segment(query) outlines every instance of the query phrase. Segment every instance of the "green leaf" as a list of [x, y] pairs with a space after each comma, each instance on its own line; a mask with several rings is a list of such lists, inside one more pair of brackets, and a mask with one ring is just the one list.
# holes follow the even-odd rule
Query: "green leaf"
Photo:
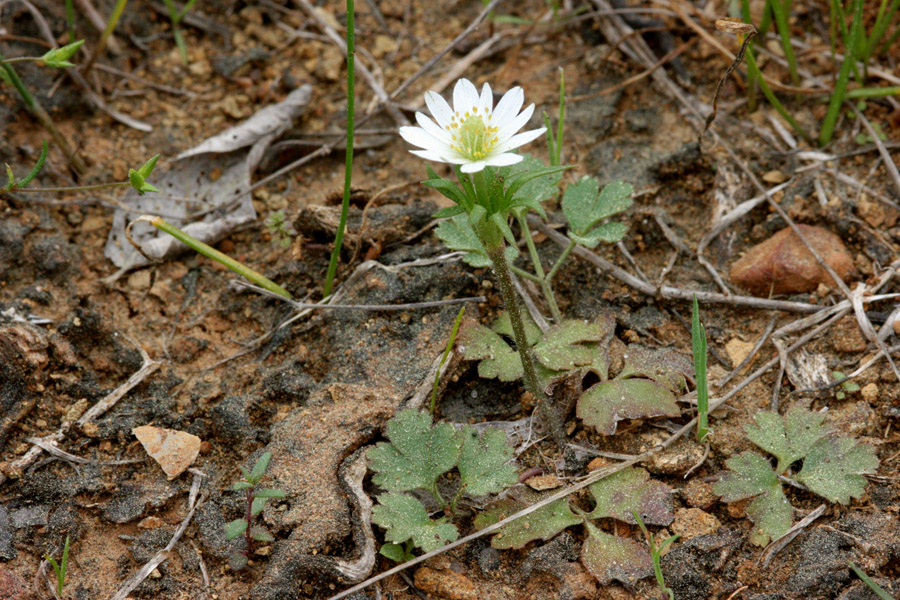
[[588, 521], [587, 526], [588, 536], [583, 545], [580, 558], [582, 563], [601, 585], [609, 585], [614, 579], [628, 586], [633, 586], [635, 582], [653, 574], [653, 563], [649, 553], [644, 546], [633, 539], [613, 536], [603, 532]]
[[258, 458], [248, 478], [249, 481], [255, 484], [258, 483], [265, 474], [272, 456], [271, 452], [265, 452]]
[[254, 497], [254, 498], [251, 504], [251, 515], [255, 516], [259, 514], [264, 510], [265, 504], [268, 498], [262, 497]]
[[604, 323], [599, 321], [590, 322], [578, 320], [565, 320], [551, 327], [546, 333], [542, 341], [536, 345], [534, 349], [536, 357], [545, 366], [554, 370], [571, 370], [579, 366], [591, 364], [595, 356], [591, 350], [580, 342], [596, 342], [604, 340], [609, 333]]
[[280, 489], [274, 489], [265, 488], [257, 490], [253, 493], [256, 498], [285, 498], [286, 496], [284, 491]]
[[624, 357], [624, 367], [616, 379], [624, 379], [639, 376], [646, 377], [659, 383], [675, 393], [680, 393], [686, 390], [686, 376], [691, 377], [694, 372], [692, 361], [685, 356], [673, 350], [665, 348], [649, 348], [636, 344], [632, 344], [627, 347]]
[[[539, 342], [543, 336], [543, 332], [540, 329], [534, 322], [527, 310], [521, 310], [520, 313], [527, 342], [531, 347]], [[514, 337], [510, 315], [507, 311], [503, 311], [490, 328], [497, 333], [513, 339]]]
[[367, 454], [375, 474], [372, 479], [375, 484], [388, 491], [407, 491], [416, 489], [433, 490], [438, 478], [455, 466], [459, 457], [461, 440], [457, 436], [453, 426], [447, 423], [432, 424], [432, 418], [428, 413], [409, 409], [401, 412], [388, 422], [385, 434], [391, 443], [381, 442]]
[[485, 510], [478, 512], [473, 521], [473, 526], [476, 531], [480, 530], [497, 523], [511, 515], [527, 507], [527, 505], [511, 498], [504, 498], [491, 503]]
[[812, 446], [805, 458], [802, 469], [796, 478], [813, 492], [833, 502], [849, 504], [851, 498], [860, 498], [865, 490], [866, 480], [863, 475], [876, 473], [879, 462], [872, 447], [866, 444], [861, 444], [852, 438], [834, 436], [822, 439]]
[[157, 188], [145, 181], [151, 174], [159, 158], [159, 153], [151, 158], [138, 169], [130, 169], [128, 173], [129, 180], [129, 184], [141, 195], [147, 192], [160, 192]]
[[275, 538], [271, 534], [265, 527], [259, 526], [255, 526], [250, 529], [252, 539], [262, 542], [274, 542]]
[[426, 186], [434, 189], [457, 204], [465, 209], [470, 204], [464, 193], [456, 184], [449, 180], [438, 177], [438, 178], [423, 181], [422, 184]]
[[591, 519], [612, 518], [633, 524], [637, 523], [632, 513], [637, 512], [644, 523], [665, 526], [670, 524], [674, 518], [671, 499], [672, 489], [664, 483], [652, 480], [645, 469], [630, 467], [591, 484], [590, 489], [595, 501], [595, 508], [587, 517]]
[[430, 519], [425, 508], [420, 501], [406, 494], [389, 493], [378, 497], [379, 504], [372, 509], [372, 521], [386, 530], [384, 539], [398, 545], [411, 539], [415, 545], [427, 553], [437, 549], [458, 538], [458, 530], [453, 524]]
[[523, 369], [520, 355], [508, 345], [501, 336], [485, 326], [475, 323], [465, 323], [461, 329], [459, 335], [459, 347], [463, 357], [469, 360], [480, 360], [478, 367], [478, 375], [483, 378], [497, 378], [502, 381], [515, 381], [523, 376]]
[[41, 61], [47, 66], [53, 68], [62, 68], [76, 66], [68, 61], [84, 43], [84, 40], [80, 40], [59, 48], [54, 48], [47, 52], [41, 57]]
[[465, 213], [465, 209], [459, 205], [454, 205], [440, 210], [431, 217], [435, 219], [440, 219], [452, 217], [461, 214]]
[[615, 243], [624, 238], [628, 230], [626, 225], [616, 222], [612, 222], [597, 226], [588, 233], [584, 235], [577, 235], [570, 231], [568, 235], [572, 241], [588, 248], [595, 248], [600, 242], [611, 243]]
[[489, 258], [482, 243], [472, 227], [466, 214], [461, 213], [447, 220], [440, 222], [435, 229], [435, 233], [450, 250], [468, 252], [462, 259], [473, 267], [480, 268], [491, 267], [492, 263]]
[[555, 197], [558, 192], [558, 185], [562, 175], [562, 167], [559, 171], [545, 172], [548, 168], [542, 161], [528, 154], [523, 154], [523, 160], [509, 167], [501, 169], [501, 173], [508, 182], [515, 183], [521, 176], [533, 171], [544, 170], [544, 174], [524, 182], [512, 193], [509, 208], [520, 206], [531, 208], [545, 217], [545, 213], [541, 203]]
[[462, 485], [468, 496], [481, 496], [494, 493], [499, 493], [518, 482], [518, 473], [514, 465], [508, 463], [514, 456], [514, 450], [506, 443], [506, 435], [503, 430], [492, 428], [486, 430], [480, 437], [474, 427], [467, 426], [458, 433], [462, 441], [458, 466]]
[[138, 173], [144, 178], [148, 178], [152, 173], [156, 165], [159, 158], [160, 154], [157, 154], [144, 163], [138, 170]]
[[520, 549], [533, 540], [548, 540], [570, 526], [582, 523], [583, 519], [575, 515], [570, 508], [567, 499], [563, 498], [539, 509], [532, 513], [514, 521], [500, 529], [499, 533], [492, 538], [492, 546], [497, 549]]
[[[569, 222], [571, 233], [587, 239], [591, 239], [588, 234], [602, 220], [625, 210], [631, 206], [632, 202], [630, 197], [633, 192], [633, 187], [629, 184], [619, 181], [612, 182], [599, 191], [599, 183], [595, 177], [584, 176], [575, 184], [571, 185], [567, 188], [562, 201], [563, 212]], [[615, 234], [613, 229], [604, 234], [608, 237]]]
[[229, 566], [234, 570], [240, 570], [247, 566], [248, 562], [248, 558], [243, 553], [239, 552], [233, 552], [229, 554], [228, 559]]
[[247, 481], [239, 481], [232, 485], [233, 491], [245, 491], [254, 487], [254, 485]]
[[764, 546], [771, 540], [781, 537], [791, 526], [792, 508], [785, 496], [777, 476], [766, 459], [755, 452], [747, 451], [728, 459], [725, 464], [729, 469], [713, 487], [714, 493], [722, 497], [723, 502], [732, 502], [755, 497], [746, 510], [748, 516], [755, 524], [749, 540], [756, 545]]
[[231, 540], [243, 534], [246, 530], [248, 526], [248, 522], [242, 518], [241, 519], [237, 519], [226, 524], [225, 531], [226, 539]]
[[406, 562], [414, 557], [407, 553], [403, 545], [391, 543], [384, 543], [379, 550], [379, 554], [384, 556], [395, 562], [400, 563]]
[[593, 427], [603, 435], [614, 435], [619, 420], [665, 416], [674, 417], [680, 414], [674, 394], [670, 390], [654, 381], [646, 379], [617, 379], [610, 381], [598, 383], [586, 391], [579, 399], [577, 405], [577, 415], [587, 425]]
[[806, 456], [812, 446], [818, 441], [829, 434], [829, 428], [823, 425], [825, 414], [810, 411], [795, 405], [783, 417], [776, 412], [766, 411], [757, 413], [754, 417], [754, 423], [745, 425], [745, 430], [749, 439], [761, 448], [778, 458], [776, 474], [783, 474], [792, 463]]

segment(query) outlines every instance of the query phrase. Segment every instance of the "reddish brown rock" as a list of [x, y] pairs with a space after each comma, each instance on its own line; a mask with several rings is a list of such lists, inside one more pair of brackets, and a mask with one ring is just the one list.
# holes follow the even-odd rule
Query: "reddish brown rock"
[[476, 586], [465, 576], [450, 570], [439, 571], [428, 567], [421, 567], [415, 572], [414, 579], [415, 586], [426, 593], [449, 600], [476, 600], [480, 597]]
[[[797, 235], [789, 228], [785, 228], [767, 240], [753, 247], [733, 265], [730, 274], [732, 282], [746, 289], [756, 296], [765, 296], [814, 291], [820, 283], [834, 287], [834, 281], [818, 263]], [[805, 238], [825, 262], [845, 281], [856, 275], [853, 260], [840, 238], [832, 232], [819, 227], [798, 225]]]
[[27, 583], [22, 577], [5, 567], [0, 566], [0, 598], [7, 600], [36, 600]]

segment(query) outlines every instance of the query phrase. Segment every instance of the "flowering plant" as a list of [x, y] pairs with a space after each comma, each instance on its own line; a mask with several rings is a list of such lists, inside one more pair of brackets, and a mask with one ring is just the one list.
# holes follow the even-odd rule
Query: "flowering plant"
[[[423, 182], [454, 202], [453, 206], [440, 210], [434, 217], [447, 219], [439, 224], [436, 233], [451, 249], [465, 251], [464, 260], [477, 267], [492, 267], [507, 311], [511, 331], [521, 363], [521, 374], [527, 390], [535, 397], [542, 418], [559, 445], [566, 442], [561, 420], [549, 407], [545, 392], [547, 368], [537, 367], [510, 273], [532, 280], [540, 286], [554, 321], [559, 325], [562, 321], [550, 284], [562, 264], [576, 244], [594, 248], [600, 241], [615, 242], [625, 234], [625, 227], [618, 223], [606, 223], [606, 218], [630, 207], [631, 186], [617, 181], [600, 191], [597, 180], [588, 177], [568, 187], [561, 204], [569, 225], [570, 243], [552, 267], [545, 271], [530, 231], [526, 216], [530, 209], [547, 218], [542, 202], [558, 196], [561, 175], [569, 166], [547, 166], [537, 159], [513, 152], [547, 132], [546, 126], [520, 132], [534, 115], [534, 104], [528, 105], [523, 111], [524, 93], [520, 86], [507, 91], [494, 107], [492, 88], [486, 83], [480, 93], [470, 81], [461, 78], [454, 87], [452, 108], [437, 92], [426, 92], [425, 101], [432, 117], [416, 112], [417, 126], [402, 127], [399, 132], [402, 138], [417, 148], [412, 153], [429, 161], [453, 164], [457, 181], [442, 178], [428, 165], [427, 170], [429, 178]], [[516, 219], [535, 268], [533, 274], [512, 264], [519, 254], [516, 239], [510, 226], [510, 217]], [[550, 135], [551, 156], [558, 157], [562, 141]], [[564, 100], [561, 87], [560, 125], [563, 119]]]

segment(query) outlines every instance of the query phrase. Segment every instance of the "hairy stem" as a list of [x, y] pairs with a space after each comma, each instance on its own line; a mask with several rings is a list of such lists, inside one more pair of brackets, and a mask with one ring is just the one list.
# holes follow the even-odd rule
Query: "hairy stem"
[[499, 244], [491, 244], [488, 248], [488, 253], [493, 263], [495, 275], [498, 282], [507, 312], [510, 316], [514, 337], [523, 366], [525, 387], [534, 397], [538, 405], [538, 409], [542, 418], [549, 428], [552, 436], [560, 447], [565, 447], [566, 437], [561, 420], [551, 407], [547, 396], [539, 384], [537, 377], [531, 350], [526, 336], [519, 306], [509, 272], [509, 268], [504, 253], [505, 245], [501, 240]]

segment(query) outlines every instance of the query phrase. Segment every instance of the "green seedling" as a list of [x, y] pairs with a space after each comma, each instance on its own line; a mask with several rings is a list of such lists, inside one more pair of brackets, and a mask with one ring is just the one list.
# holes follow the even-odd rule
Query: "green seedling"
[[[645, 546], [630, 538], [611, 535], [601, 530], [594, 522], [601, 519], [611, 519], [637, 525], [638, 520], [653, 525], [669, 525], [673, 519], [670, 487], [652, 479], [644, 469], [629, 467], [588, 486], [594, 501], [593, 511], [586, 512], [578, 508], [567, 498], [556, 501], [503, 527], [492, 539], [492, 547], [499, 549], [520, 549], [533, 540], [548, 540], [573, 525], [583, 525], [588, 533], [579, 558], [585, 567], [603, 586], [615, 580], [630, 586], [637, 580], [651, 575], [654, 571], [653, 558]], [[480, 529], [495, 523], [532, 503], [507, 498], [497, 502], [475, 518], [475, 526]], [[659, 550], [672, 542], [668, 539]]]
[[[858, 442], [854, 439], [837, 435], [823, 423], [824, 415], [795, 405], [783, 416], [775, 412], [766, 411], [755, 414], [754, 423], [744, 426], [748, 438], [756, 445], [778, 459], [775, 469], [765, 457], [754, 451], [747, 451], [726, 460], [727, 471], [712, 488], [726, 503], [753, 498], [746, 510], [748, 517], [755, 523], [749, 541], [761, 547], [781, 537], [791, 527], [793, 510], [782, 488], [782, 480], [800, 484], [813, 493], [833, 502], [848, 504], [852, 498], [859, 498], [864, 493], [866, 482], [864, 475], [876, 473], [879, 462], [872, 447]], [[802, 460], [802, 468], [792, 479], [788, 478], [792, 464]]]
[[230, 555], [231, 566], [236, 569], [240, 569], [246, 566], [253, 549], [254, 541], [265, 542], [273, 542], [274, 538], [263, 525], [253, 525], [257, 517], [263, 510], [267, 501], [272, 498], [285, 498], [285, 492], [279, 489], [263, 488], [257, 487], [267, 470], [272, 456], [270, 452], [265, 452], [259, 458], [250, 472], [240, 466], [243, 478], [235, 483], [232, 488], [234, 492], [244, 492], [246, 496], [246, 507], [245, 516], [227, 523], [225, 527], [226, 540], [232, 540], [242, 535], [245, 537], [245, 548], [243, 552], [235, 552]]
[[647, 539], [650, 548], [654, 571], [657, 582], [663, 593], [668, 595], [669, 600], [674, 600], [674, 592], [666, 586], [661, 567], [661, 558], [662, 554], [669, 545], [678, 539], [678, 535], [671, 536], [664, 540], [658, 548], [656, 545], [654, 535], [650, 533], [637, 512], [633, 512], [634, 518]]
[[890, 595], [873, 580], [863, 571], [856, 566], [853, 562], [848, 562], [848, 564], [854, 572], [879, 599], [884, 600], [896, 600]]
[[698, 303], [696, 293], [693, 298], [691, 330], [693, 355], [697, 397], [698, 414], [697, 431], [697, 440], [702, 443], [709, 433], [708, 422], [708, 393], [707, 370], [707, 342], [705, 329], [700, 320]]
[[434, 415], [440, 378], [440, 373], [455, 343], [456, 337], [463, 317], [465, 312], [465, 305], [460, 310], [453, 324], [448, 342], [443, 353], [434, 377], [430, 408], [430, 415]]
[[383, 544], [379, 549], [379, 553], [397, 563], [404, 563], [416, 557], [413, 553], [414, 545], [413, 539], [409, 539], [403, 544], [396, 544], [388, 542]]
[[[859, 145], [863, 145], [872, 143], [876, 140], [867, 133], [859, 132], [855, 138], [855, 142]], [[873, 121], [872, 126], [879, 140], [883, 142], [887, 141], [887, 136], [882, 129], [880, 123]]]
[[[559, 94], [558, 127], [556, 135], [554, 135], [549, 118], [546, 112], [542, 113], [546, 129], [548, 152], [551, 166], [559, 166], [561, 163], [561, 152], [563, 140], [565, 113], [565, 87], [564, 70], [560, 66], [559, 71], [560, 75]], [[554, 3], [554, 21], [555, 19], [558, 6]]]
[[61, 559], [59, 563], [53, 558], [48, 555], [44, 555], [44, 559], [49, 562], [55, 573], [57, 580], [56, 594], [60, 599], [62, 596], [65, 583], [70, 543], [69, 537], [67, 535], [64, 545], [64, 547]]
[[265, 225], [272, 237], [273, 241], [283, 248], [289, 247], [293, 236], [296, 236], [297, 232], [293, 228], [289, 221], [286, 220], [284, 210], [271, 211], [266, 221]]
[[[19, 57], [2, 60], [3, 64], [10, 64], [18, 62], [37, 62], [51, 68], [66, 68], [76, 66], [68, 61], [84, 43], [84, 40], [80, 40], [59, 48], [53, 48], [40, 57]], [[10, 82], [7, 78], [4, 81]]]
[[[501, 492], [519, 481], [515, 465], [509, 464], [513, 457], [513, 449], [506, 444], [506, 433], [498, 429], [489, 429], [480, 435], [473, 427], [467, 426], [458, 431], [448, 423], [433, 424], [429, 413], [405, 409], [387, 423], [386, 434], [389, 442], [382, 442], [368, 452], [373, 483], [388, 492], [379, 496], [372, 512], [372, 521], [386, 530], [385, 539], [388, 543], [410, 549], [409, 543], [427, 553], [459, 538], [459, 530], [451, 520], [456, 514], [458, 503], [463, 496], [478, 497]], [[448, 503], [439, 489], [439, 480], [454, 468], [458, 472], [457, 489]], [[430, 495], [438, 509], [445, 514], [439, 518], [432, 518], [422, 501], [408, 492], [419, 491]], [[394, 549], [386, 549], [383, 553], [396, 560], [399, 553]]]
[[182, 60], [184, 64], [188, 64], [187, 50], [187, 46], [181, 31], [180, 23], [196, 2], [196, 0], [188, 0], [179, 12], [173, 0], [164, 0], [171, 22], [173, 35]]
[[197, 252], [218, 262], [229, 269], [261, 287], [280, 296], [288, 299], [292, 297], [289, 292], [260, 273], [179, 229], [157, 216], [143, 215], [130, 223], [126, 229], [126, 236], [137, 249], [141, 251], [140, 246], [130, 238], [130, 229], [136, 222], [147, 222], [183, 243]]
[[331, 294], [339, 260], [349, 210], [352, 182], [353, 149], [355, 122], [355, 11], [354, 0], [346, 0], [346, 53], [347, 75], [347, 107], [346, 130], [345, 170], [344, 186], [340, 218], [323, 290], [323, 297], [327, 297]]
[[158, 192], [158, 189], [145, 181], [149, 177], [158, 159], [159, 155], [153, 157], [137, 170], [129, 169], [129, 180], [124, 182], [114, 182], [82, 186], [51, 187], [31, 188], [25, 187], [38, 175], [46, 161], [48, 150], [47, 142], [43, 141], [41, 153], [35, 165], [27, 175], [20, 179], [16, 179], [11, 167], [7, 164], [6, 169], [8, 184], [0, 189], [0, 194], [12, 192], [27, 193], [54, 193], [80, 191], [92, 191], [109, 188], [130, 186], [142, 195], [147, 192]]
[[835, 382], [842, 381], [840, 384], [838, 389], [835, 394], [836, 399], [843, 400], [846, 398], [847, 393], [850, 393], [860, 391], [860, 386], [854, 382], [847, 379], [845, 374], [840, 371], [833, 371], [832, 376]]

